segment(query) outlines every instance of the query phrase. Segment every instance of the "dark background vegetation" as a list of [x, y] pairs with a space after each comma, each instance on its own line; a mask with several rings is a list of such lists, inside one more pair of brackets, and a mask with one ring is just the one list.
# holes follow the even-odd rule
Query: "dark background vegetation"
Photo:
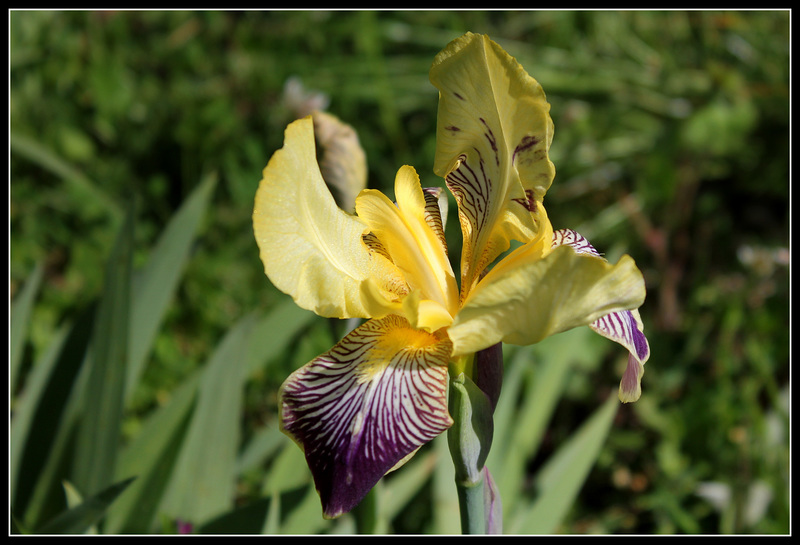
[[[291, 76], [329, 97], [328, 110], [357, 129], [369, 160], [369, 186], [390, 189], [398, 166], [413, 164], [427, 185], [441, 185], [433, 173], [437, 95], [426, 74], [437, 51], [466, 31], [490, 34], [542, 84], [551, 104], [556, 136], [550, 153], [558, 174], [545, 202], [555, 228], [574, 227], [612, 260], [630, 253], [644, 273], [649, 295], [641, 311], [652, 350], [639, 403], [620, 408], [610, 435], [560, 533], [787, 533], [789, 529], [789, 13], [785, 11], [547, 12], [464, 11], [154, 12], [15, 11], [10, 13], [10, 292], [13, 300], [38, 264], [44, 268], [41, 286], [30, 318], [19, 375], [10, 393], [12, 411], [31, 373], [61, 324], [78, 320], [102, 291], [106, 264], [128, 202], [135, 206], [134, 265], [141, 265], [165, 225], [204, 177], [213, 173], [218, 179], [187, 265], [138, 384], [124, 407], [122, 443], [136, 436], [144, 421], [209, 355], [233, 324], [252, 311], [267, 311], [285, 300], [264, 277], [250, 222], [254, 193], [267, 160], [282, 143], [284, 126], [293, 118], [283, 99], [284, 85]], [[618, 354], [582, 367], [570, 379], [537, 455], [527, 462], [530, 471], [613, 392], [619, 379]], [[283, 358], [246, 381], [240, 418], [243, 438], [275, 422], [274, 394], [284, 377], [303, 362], [302, 355]], [[235, 492], [241, 506], [259, 498], [257, 470], [239, 479]], [[392, 531], [431, 531], [408, 507], [409, 520], [395, 520]], [[327, 350], [330, 339], [324, 336], [305, 351]]]

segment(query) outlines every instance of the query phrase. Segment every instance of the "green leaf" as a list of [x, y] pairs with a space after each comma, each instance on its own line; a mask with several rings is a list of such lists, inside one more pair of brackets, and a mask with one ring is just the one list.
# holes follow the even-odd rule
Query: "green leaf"
[[619, 406], [619, 402], [615, 395], [610, 397], [550, 459], [537, 475], [535, 483], [539, 495], [528, 507], [519, 509], [508, 527], [509, 533], [530, 534], [549, 534], [554, 533], [571, 508], [590, 470], [594, 464], [604, 443]]
[[68, 470], [65, 466], [66, 455], [73, 450], [72, 437], [77, 410], [82, 398], [78, 393], [85, 382], [85, 362], [94, 324], [95, 309], [93, 305], [77, 315], [75, 323], [61, 328], [43, 356], [37, 361], [15, 406], [11, 422], [11, 444], [10, 448], [12, 500], [14, 508], [26, 526], [33, 527], [57, 504], [59, 509], [62, 503], [60, 482]]
[[91, 203], [95, 204], [98, 210], [103, 210], [115, 220], [123, 216], [123, 209], [110, 196], [100, 189], [96, 183], [79, 170], [71, 165], [52, 151], [33, 139], [17, 133], [11, 133], [10, 138], [11, 151], [27, 159], [62, 179], [73, 187], [80, 195], [84, 195]]
[[133, 480], [132, 478], [114, 484], [88, 499], [79, 505], [62, 513], [36, 531], [41, 534], [79, 534], [84, 532], [103, 517], [108, 507]]
[[281, 524], [280, 532], [287, 534], [309, 534], [316, 533], [328, 524], [322, 515], [322, 510], [318, 495], [313, 485], [311, 483], [306, 489], [305, 494], [299, 502], [286, 509], [282, 501], [284, 519]]
[[11, 310], [9, 348], [10, 354], [10, 391], [13, 395], [17, 386], [17, 382], [20, 378], [19, 373], [28, 326], [33, 308], [33, 304], [40, 287], [44, 269], [42, 265], [38, 264], [28, 278], [22, 289], [14, 299]]
[[432, 441], [436, 453], [437, 461], [433, 477], [433, 517], [431, 533], [442, 534], [460, 534], [461, 530], [458, 497], [455, 484], [455, 468], [449, 453], [449, 447], [446, 434], [442, 434]]
[[[29, 439], [31, 444], [53, 436], [38, 427], [36, 437], [32, 433], [37, 415], [41, 418], [40, 409], [49, 401], [53, 401], [51, 396], [44, 395], [51, 380], [58, 371], [59, 356], [67, 342], [70, 328], [64, 326], [58, 330], [48, 349], [33, 368], [26, 382], [23, 393], [13, 407], [10, 430], [9, 461], [10, 484], [12, 505], [19, 509], [26, 504], [26, 493], [17, 496], [17, 483], [21, 482], [28, 492], [33, 485], [33, 478], [39, 475], [40, 464], [44, 463], [44, 456], [49, 449], [38, 449], [28, 448]], [[49, 413], [51, 423], [56, 420], [53, 415], [60, 415], [61, 404], [57, 403], [58, 408]], [[30, 456], [24, 455], [26, 449], [30, 452]], [[65, 393], [69, 390], [64, 388], [61, 392]], [[63, 381], [58, 384], [64, 386]]]
[[401, 511], [420, 491], [430, 479], [436, 464], [436, 453], [431, 451], [424, 452], [420, 451], [407, 464], [403, 465], [398, 474], [392, 473], [388, 479], [384, 478], [382, 488], [380, 492], [380, 506], [381, 516], [387, 520], [391, 520], [398, 515]]
[[107, 263], [105, 285], [97, 312], [92, 342], [90, 364], [84, 396], [83, 417], [77, 434], [74, 465], [74, 484], [85, 495], [93, 494], [106, 487], [112, 482], [119, 444], [127, 357], [133, 241], [133, 212], [129, 211]]
[[292, 299], [287, 296], [273, 309], [264, 317], [254, 324], [253, 331], [249, 338], [246, 356], [247, 362], [247, 374], [258, 372], [263, 366], [275, 361], [295, 340], [299, 332], [318, 318], [315, 314], [297, 306]]
[[237, 463], [237, 473], [241, 473], [249, 469], [257, 467], [273, 456], [279, 449], [290, 441], [277, 427], [268, 427], [256, 431], [253, 437], [239, 455]]
[[173, 470], [184, 439], [196, 398], [199, 380], [199, 373], [189, 377], [171, 394], [169, 402], [149, 416], [138, 435], [120, 454], [116, 474], [118, 478], [135, 475], [139, 477], [109, 510], [104, 529], [105, 533], [145, 533], [151, 530], [157, 514], [157, 508]]
[[272, 501], [271, 498], [262, 498], [246, 505], [240, 508], [232, 510], [213, 519], [199, 528], [196, 533], [203, 534], [260, 534], [268, 515]]
[[126, 400], [130, 395], [136, 385], [154, 340], [177, 287], [190, 254], [191, 246], [207, 207], [216, 184], [216, 174], [209, 174], [199, 185], [170, 220], [152, 251], [148, 262], [134, 277], [130, 324], [130, 342], [128, 348], [128, 370], [126, 380]]
[[[515, 352], [509, 367], [508, 376], [504, 378], [504, 387], [495, 416], [497, 434], [486, 465], [491, 470], [501, 496], [505, 515], [513, 513], [522, 490], [520, 484], [525, 478], [529, 461], [535, 457], [556, 407], [562, 398], [570, 376], [578, 363], [602, 357], [602, 351], [594, 351], [592, 342], [601, 339], [588, 328], [584, 327], [574, 329], [549, 338], [534, 346], [520, 348]], [[521, 401], [516, 400], [518, 395], [522, 395]]]
[[245, 374], [247, 343], [255, 321], [255, 315], [248, 315], [233, 327], [226, 335], [207, 363], [200, 379], [197, 402], [187, 433], [161, 505], [161, 510], [169, 516], [196, 524], [201, 524], [229, 510], [233, 506], [237, 456], [240, 438], [240, 422]]
[[287, 438], [281, 451], [274, 461], [271, 468], [270, 474], [264, 485], [264, 492], [268, 494], [282, 493], [305, 485], [311, 481], [311, 475], [302, 452], [294, 443]]
[[551, 356], [542, 358], [535, 366], [533, 351], [529, 349], [519, 350], [517, 365], [527, 366], [531, 370], [525, 374], [524, 396], [518, 410], [514, 415], [511, 435], [503, 441], [504, 451], [488, 461], [487, 465], [492, 471], [503, 501], [503, 507], [505, 514], [511, 512], [521, 491], [520, 484], [525, 477], [528, 462], [534, 457], [557, 403], [561, 399], [566, 378], [571, 369], [570, 360]]

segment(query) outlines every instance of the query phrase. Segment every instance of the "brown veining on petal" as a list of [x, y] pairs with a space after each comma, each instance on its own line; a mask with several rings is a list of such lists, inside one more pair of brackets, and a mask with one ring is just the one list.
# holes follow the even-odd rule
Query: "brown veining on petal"
[[425, 220], [434, 232], [442, 245], [445, 255], [449, 255], [447, 246], [439, 201], [444, 189], [440, 187], [432, 187], [430, 188], [423, 188], [423, 193], [425, 200]]
[[531, 148], [536, 145], [540, 140], [534, 136], [530, 135], [526, 135], [520, 142], [516, 147], [512, 155], [512, 164], [515, 164], [516, 160], [518, 154], [523, 152]]
[[534, 213], [537, 209], [537, 204], [533, 194], [533, 190], [527, 189], [529, 190], [525, 190], [525, 198], [517, 198], [511, 199], [526, 208], [529, 212]]
[[497, 145], [497, 140], [493, 132], [487, 123], [483, 118], [479, 118], [479, 119], [486, 129], [487, 131], [485, 135], [495, 155], [495, 162], [499, 167], [500, 161]]

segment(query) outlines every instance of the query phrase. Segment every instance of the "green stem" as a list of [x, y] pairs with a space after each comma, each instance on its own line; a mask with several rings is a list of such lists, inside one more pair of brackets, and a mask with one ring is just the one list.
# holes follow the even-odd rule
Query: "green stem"
[[463, 534], [486, 534], [486, 522], [483, 469], [491, 445], [493, 429], [492, 408], [488, 397], [463, 372], [450, 380], [449, 411], [454, 422], [448, 431], [448, 443], [455, 470], [455, 481], [458, 495]]
[[464, 483], [456, 482], [460, 514], [462, 534], [486, 534], [486, 520], [484, 494], [484, 484], [483, 479], [476, 483]]

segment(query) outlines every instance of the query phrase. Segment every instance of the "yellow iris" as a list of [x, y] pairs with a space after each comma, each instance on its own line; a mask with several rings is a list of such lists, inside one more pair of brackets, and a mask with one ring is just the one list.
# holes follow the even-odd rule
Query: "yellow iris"
[[[471, 355], [501, 342], [526, 345], [573, 327], [586, 325], [629, 348], [633, 359], [619, 394], [624, 401], [636, 399], [647, 350], [636, 310], [645, 298], [644, 282], [632, 259], [626, 255], [614, 266], [603, 259], [573, 231], [554, 231], [542, 202], [555, 174], [547, 153], [554, 133], [548, 104], [540, 85], [511, 57], [487, 37], [468, 34], [453, 42], [435, 58], [430, 78], [440, 92], [435, 168], [456, 200], [463, 241], [458, 281], [450, 263], [443, 232], [442, 190], [424, 190], [413, 167], [401, 166], [394, 183], [394, 201], [377, 190], [362, 190], [355, 200], [355, 215], [341, 210], [328, 190], [316, 158], [314, 126], [311, 116], [291, 123], [286, 129], [284, 146], [268, 162], [256, 195], [253, 226], [266, 274], [277, 288], [292, 296], [298, 305], [325, 317], [369, 319], [330, 350], [294, 373], [281, 388], [282, 429], [303, 448], [321, 496], [326, 516], [333, 517], [352, 508], [384, 473], [452, 424], [446, 401], [447, 362], [468, 360]], [[522, 244], [500, 261], [514, 239]]]

